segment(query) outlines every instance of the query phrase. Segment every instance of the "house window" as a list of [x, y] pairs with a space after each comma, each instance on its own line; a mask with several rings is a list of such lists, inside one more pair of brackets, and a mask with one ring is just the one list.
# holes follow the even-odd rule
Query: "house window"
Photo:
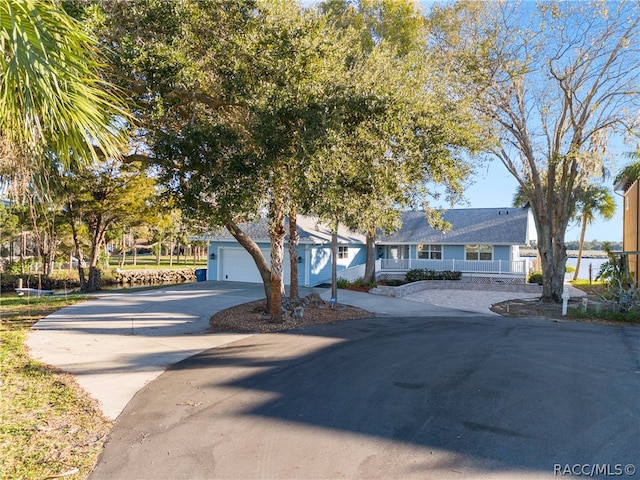
[[338, 246], [337, 258], [340, 259], [349, 259], [348, 248], [347, 246]]
[[442, 245], [434, 245], [418, 244], [418, 259], [433, 259], [442, 260]]
[[493, 260], [493, 247], [490, 245], [465, 245], [465, 256], [466, 260]]

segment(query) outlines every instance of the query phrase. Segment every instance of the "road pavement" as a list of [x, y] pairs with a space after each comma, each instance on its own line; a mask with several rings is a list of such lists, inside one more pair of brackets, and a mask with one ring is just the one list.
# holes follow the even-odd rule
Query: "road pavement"
[[453, 314], [433, 317], [383, 317], [345, 322], [278, 334], [258, 335], [198, 354], [173, 366], [137, 394], [118, 419], [103, 454], [89, 480], [134, 479], [522, 479], [557, 478], [557, 472], [574, 466], [632, 473], [640, 466], [640, 329], [633, 327]]
[[356, 478], [556, 478], [560, 473], [605, 478], [603, 473], [626, 478], [640, 478], [640, 327], [635, 326], [532, 319], [512, 319], [489, 314], [486, 293], [445, 294], [460, 310], [425, 303], [427, 296], [411, 301], [340, 290], [339, 301], [371, 310], [377, 317], [312, 327], [278, 334], [248, 335], [214, 335], [206, 333], [209, 317], [217, 310], [262, 297], [262, 288], [247, 285], [205, 282], [129, 295], [111, 295], [65, 309], [39, 323], [27, 341], [35, 357], [74, 373], [82, 385], [99, 400], [106, 413], [117, 419], [104, 452], [89, 479]]
[[[107, 292], [94, 299], [65, 308], [36, 323], [26, 342], [34, 358], [73, 374], [80, 385], [98, 401], [104, 414], [111, 419], [115, 419], [138, 390], [161, 374], [167, 367], [199, 352], [245, 338], [247, 334], [212, 334], [209, 330], [209, 320], [217, 311], [265, 297], [262, 285], [239, 283], [210, 281], [131, 293]], [[421, 315], [443, 311], [438, 307], [409, 301], [340, 290], [338, 301], [366, 309], [376, 314]], [[326, 301], [330, 298], [330, 290], [302, 288], [301, 294], [320, 293]]]

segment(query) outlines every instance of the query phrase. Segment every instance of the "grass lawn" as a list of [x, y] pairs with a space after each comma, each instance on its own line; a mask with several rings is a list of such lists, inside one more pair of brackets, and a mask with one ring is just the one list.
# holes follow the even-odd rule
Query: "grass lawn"
[[605, 293], [606, 289], [605, 284], [600, 281], [593, 281], [578, 279], [579, 280], [572, 281], [571, 284], [591, 296], [599, 296]]
[[124, 270], [135, 269], [174, 269], [197, 268], [206, 268], [207, 264], [207, 260], [206, 255], [194, 263], [194, 258], [181, 256], [178, 263], [175, 256], [171, 262], [169, 256], [161, 256], [159, 266], [155, 255], [147, 254], [137, 255], [136, 261], [136, 265], [133, 265], [133, 256], [129, 255], [125, 256], [125, 266], [119, 267], [120, 259], [120, 255], [111, 255], [109, 261], [110, 268], [121, 268]]
[[8, 296], [3, 294], [0, 298], [0, 479], [40, 479], [55, 478], [84, 479], [93, 467], [111, 427], [110, 421], [104, 418], [96, 401], [89, 397], [77, 384], [72, 376], [45, 365], [30, 358], [25, 342], [30, 327], [41, 318], [61, 308], [87, 299], [81, 296], [57, 297], [26, 297]]

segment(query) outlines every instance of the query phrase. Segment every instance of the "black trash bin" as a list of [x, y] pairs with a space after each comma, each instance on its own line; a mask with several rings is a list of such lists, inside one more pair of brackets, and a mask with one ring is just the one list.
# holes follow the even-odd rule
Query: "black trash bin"
[[207, 269], [196, 269], [195, 272], [197, 282], [201, 282], [206, 281], [206, 279]]

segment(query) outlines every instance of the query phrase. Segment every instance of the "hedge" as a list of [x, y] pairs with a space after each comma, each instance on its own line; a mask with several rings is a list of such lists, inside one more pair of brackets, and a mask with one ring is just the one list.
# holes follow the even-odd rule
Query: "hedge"
[[413, 269], [408, 271], [405, 278], [407, 283], [425, 280], [460, 280], [462, 276], [462, 273], [458, 271], [440, 271], [425, 269]]

